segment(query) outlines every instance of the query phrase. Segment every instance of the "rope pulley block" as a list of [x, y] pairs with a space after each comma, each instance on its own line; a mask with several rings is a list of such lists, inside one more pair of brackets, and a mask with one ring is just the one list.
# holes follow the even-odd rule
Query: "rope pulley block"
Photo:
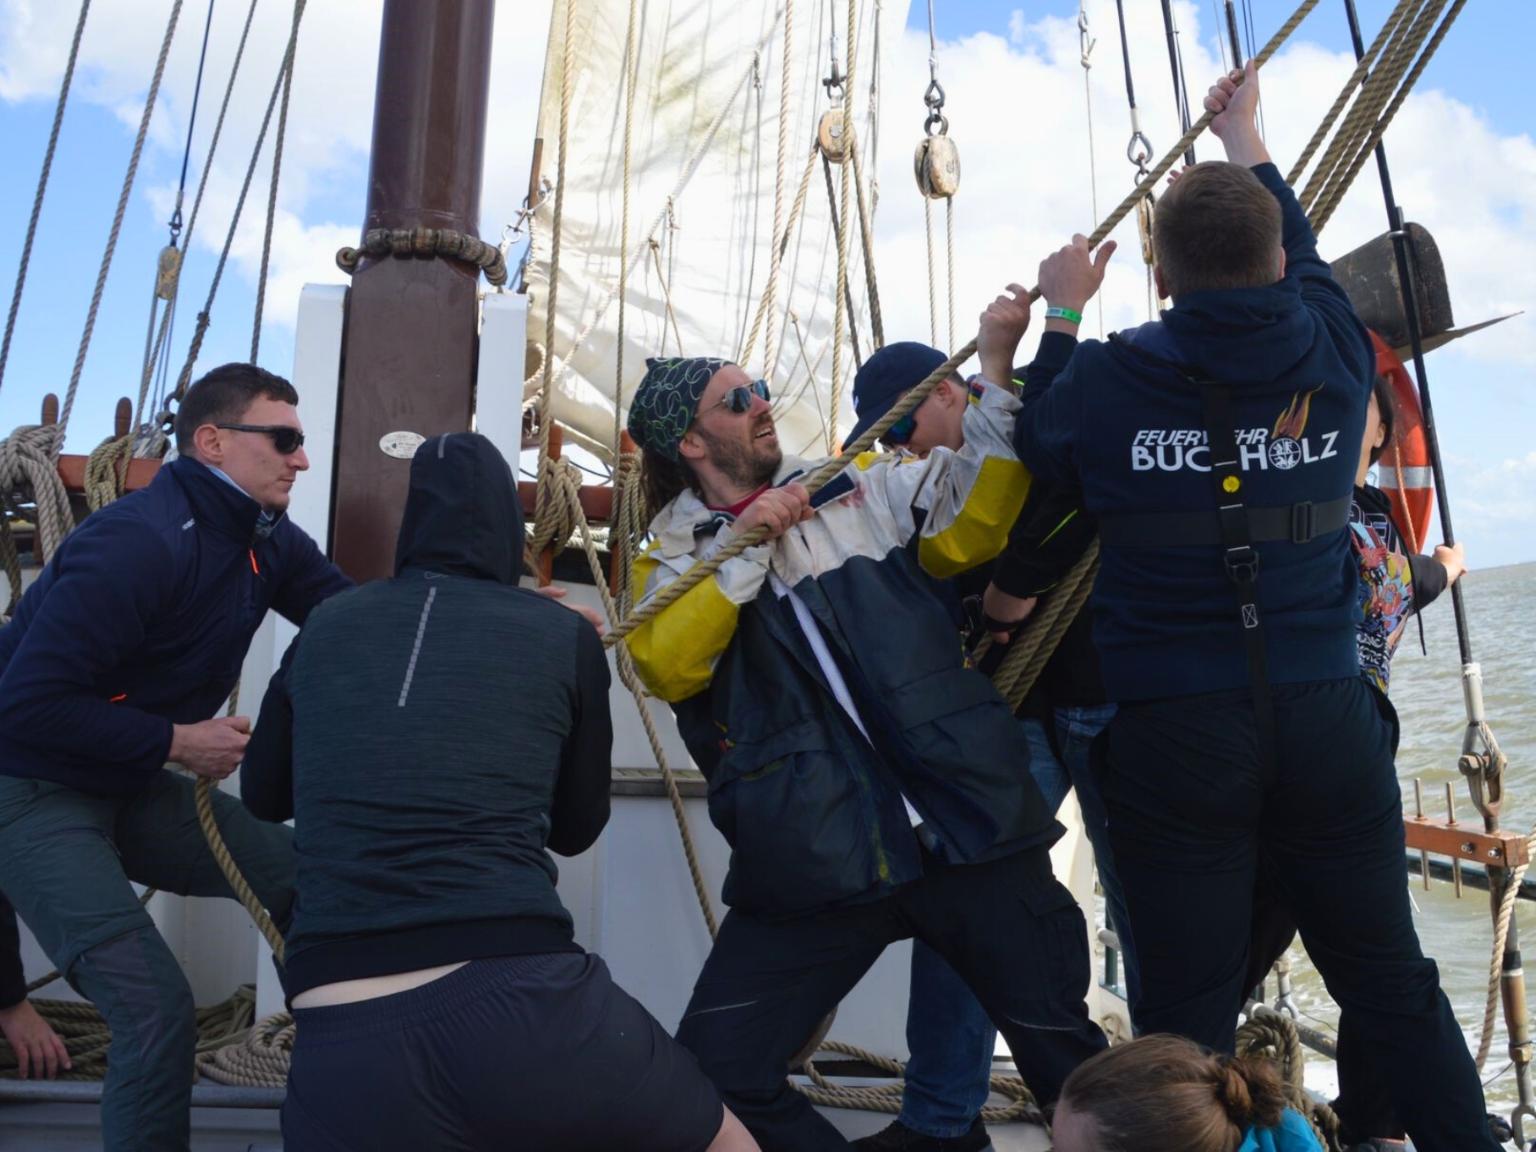
[[848, 156], [847, 110], [844, 96], [845, 82], [834, 53], [831, 60], [829, 74], [822, 82], [832, 105], [819, 119], [817, 131], [817, 142], [819, 150], [829, 163], [841, 165]]
[[961, 173], [959, 153], [954, 141], [947, 135], [949, 126], [947, 118], [943, 113], [944, 91], [936, 78], [931, 81], [924, 100], [930, 111], [924, 124], [924, 138], [917, 146], [914, 156], [914, 174], [920, 191], [926, 199], [949, 199], [958, 192]]
[[175, 297], [183, 256], [181, 251], [173, 244], [167, 244], [161, 251], [158, 258], [155, 295], [159, 300], [170, 301]]
[[1143, 262], [1150, 268], [1155, 262], [1153, 243], [1153, 226], [1155, 198], [1149, 193], [1139, 201], [1136, 208], [1138, 231]]

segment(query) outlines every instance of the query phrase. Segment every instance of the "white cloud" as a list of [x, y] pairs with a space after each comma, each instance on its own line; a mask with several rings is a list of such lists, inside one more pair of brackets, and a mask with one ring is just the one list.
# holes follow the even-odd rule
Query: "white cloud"
[[[938, 59], [953, 136], [963, 157], [963, 182], [956, 204], [957, 342], [964, 339], [982, 305], [1011, 280], [1031, 285], [1039, 258], [1100, 218], [1131, 188], [1135, 171], [1124, 157], [1129, 128], [1113, 0], [1088, 0], [1091, 31], [1098, 40], [1089, 69], [1097, 190], [1095, 210], [1078, 29], [1073, 19], [1011, 17], [1005, 29], [941, 42]], [[1460, 324], [1523, 308], [1527, 315], [1461, 343], [1454, 356], [1475, 361], [1494, 379], [1517, 379], [1536, 363], [1536, 205], [1528, 191], [1536, 178], [1536, 145], [1529, 135], [1502, 136], [1470, 105], [1425, 85], [1409, 99], [1388, 137], [1398, 198], [1439, 240]], [[291, 325], [302, 283], [341, 280], [333, 253], [357, 237], [362, 225], [380, 10], [376, 0], [331, 0], [309, 4], [299, 48], [267, 304], [271, 322]], [[927, 30], [894, 32], [886, 27], [877, 253], [888, 339], [926, 338], [929, 330], [922, 204], [911, 178], [911, 149], [921, 137], [928, 72]], [[490, 240], [514, 217], [526, 188], [549, 19], [549, 0], [529, 0], [497, 10], [481, 231]], [[73, 99], [96, 102], [135, 127], [170, 0], [93, 5]], [[279, 5], [259, 8], [196, 240], [205, 257], [221, 243], [288, 31]], [[1309, 43], [1307, 25], [1268, 67], [1263, 77], [1269, 146], [1286, 169], [1354, 66], [1351, 55]], [[0, 0], [0, 99], [52, 101], [77, 12], [73, 3]], [[1453, 495], [1465, 504], [1463, 532], [1495, 532], [1536, 505], [1531, 458], [1513, 458], [1494, 466], [1451, 460]], [[1159, 152], [1174, 142], [1177, 126], [1158, 5], [1126, 5], [1143, 126]], [[186, 5], [154, 123], [150, 147], [179, 160], [191, 98], [203, 8]], [[1104, 323], [1112, 329], [1147, 316], [1145, 276], [1133, 221], [1115, 233], [1121, 244], [1103, 294]], [[193, 181], [204, 156], [246, 5], [218, 5], [193, 154]], [[1385, 226], [1373, 165], [1368, 165], [1324, 235], [1324, 253], [1341, 253], [1380, 234]], [[1194, 105], [1221, 65], [1215, 32], [1200, 4], [1175, 4]], [[253, 281], [259, 260], [269, 161], [259, 165], [229, 274]], [[141, 185], [163, 216], [175, 188]], [[1206, 136], [1197, 145], [1201, 158], [1220, 156], [1218, 141]], [[942, 267], [943, 211], [935, 212]], [[940, 284], [940, 343], [947, 338]], [[887, 19], [898, 20], [900, 4], [887, 4]]]

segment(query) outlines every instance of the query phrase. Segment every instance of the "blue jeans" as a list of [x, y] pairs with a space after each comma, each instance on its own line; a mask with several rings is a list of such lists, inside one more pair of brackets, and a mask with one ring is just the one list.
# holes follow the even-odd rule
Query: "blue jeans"
[[[909, 1057], [900, 1122], [908, 1128], [934, 1138], [956, 1137], [968, 1131], [986, 1100], [997, 1033], [969, 988], [943, 959], [920, 940], [914, 940], [907, 1024]], [[1051, 811], [1057, 810], [1070, 789], [1076, 787], [1087, 833], [1093, 846], [1111, 922], [1121, 940], [1126, 986], [1134, 1003], [1139, 994], [1139, 978], [1119, 881], [1109, 852], [1103, 802], [1090, 768], [1089, 752], [1092, 742], [1114, 716], [1114, 704], [1056, 710], [1057, 735], [1065, 763], [1058, 760], [1041, 722], [1030, 717], [1020, 721], [1030, 745], [1030, 772]]]

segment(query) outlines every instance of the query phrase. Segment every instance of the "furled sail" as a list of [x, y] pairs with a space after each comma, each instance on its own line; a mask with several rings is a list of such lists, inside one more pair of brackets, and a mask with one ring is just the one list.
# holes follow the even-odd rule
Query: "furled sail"
[[[837, 425], [847, 426], [855, 361], [873, 350], [857, 197], [849, 196], [847, 275], [852, 310], [844, 324], [835, 389], [833, 360], [838, 253], [833, 188], [840, 198], [844, 174], [813, 149], [822, 117], [833, 105], [844, 106], [855, 128], [866, 209], [874, 213], [879, 41], [897, 35], [906, 20], [906, 0], [853, 0], [857, 30], [853, 84], [830, 94], [823, 81], [845, 71], [849, 0], [778, 0], [583, 0], [575, 5], [568, 45], [565, 3], [554, 4], [539, 118], [543, 181], [558, 181], [562, 81], [570, 73], [552, 372], [554, 417], [582, 444], [606, 455], [613, 442], [615, 401], [624, 413], [649, 356], [687, 354], [740, 358], [748, 371], [771, 381], [785, 451], [819, 454], [838, 441]], [[556, 194], [549, 189], [530, 216], [532, 241], [524, 277], [530, 303], [527, 401], [541, 385]], [[626, 86], [632, 9], [635, 65], [628, 170], [629, 228], [624, 244]], [[787, 235], [769, 302], [776, 194]], [[780, 105], [787, 109], [783, 151], [779, 143]], [[626, 280], [620, 347], [620, 279]], [[833, 392], [841, 392], [841, 412], [830, 411]]]

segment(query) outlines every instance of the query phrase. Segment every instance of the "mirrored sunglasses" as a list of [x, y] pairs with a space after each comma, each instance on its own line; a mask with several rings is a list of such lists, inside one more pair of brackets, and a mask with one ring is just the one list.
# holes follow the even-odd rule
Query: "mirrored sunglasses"
[[771, 402], [769, 387], [765, 380], [760, 379], [748, 385], [739, 386], [730, 390], [718, 401], [718, 405], [735, 414], [743, 414], [750, 410], [754, 396], [759, 397], [766, 402]]

